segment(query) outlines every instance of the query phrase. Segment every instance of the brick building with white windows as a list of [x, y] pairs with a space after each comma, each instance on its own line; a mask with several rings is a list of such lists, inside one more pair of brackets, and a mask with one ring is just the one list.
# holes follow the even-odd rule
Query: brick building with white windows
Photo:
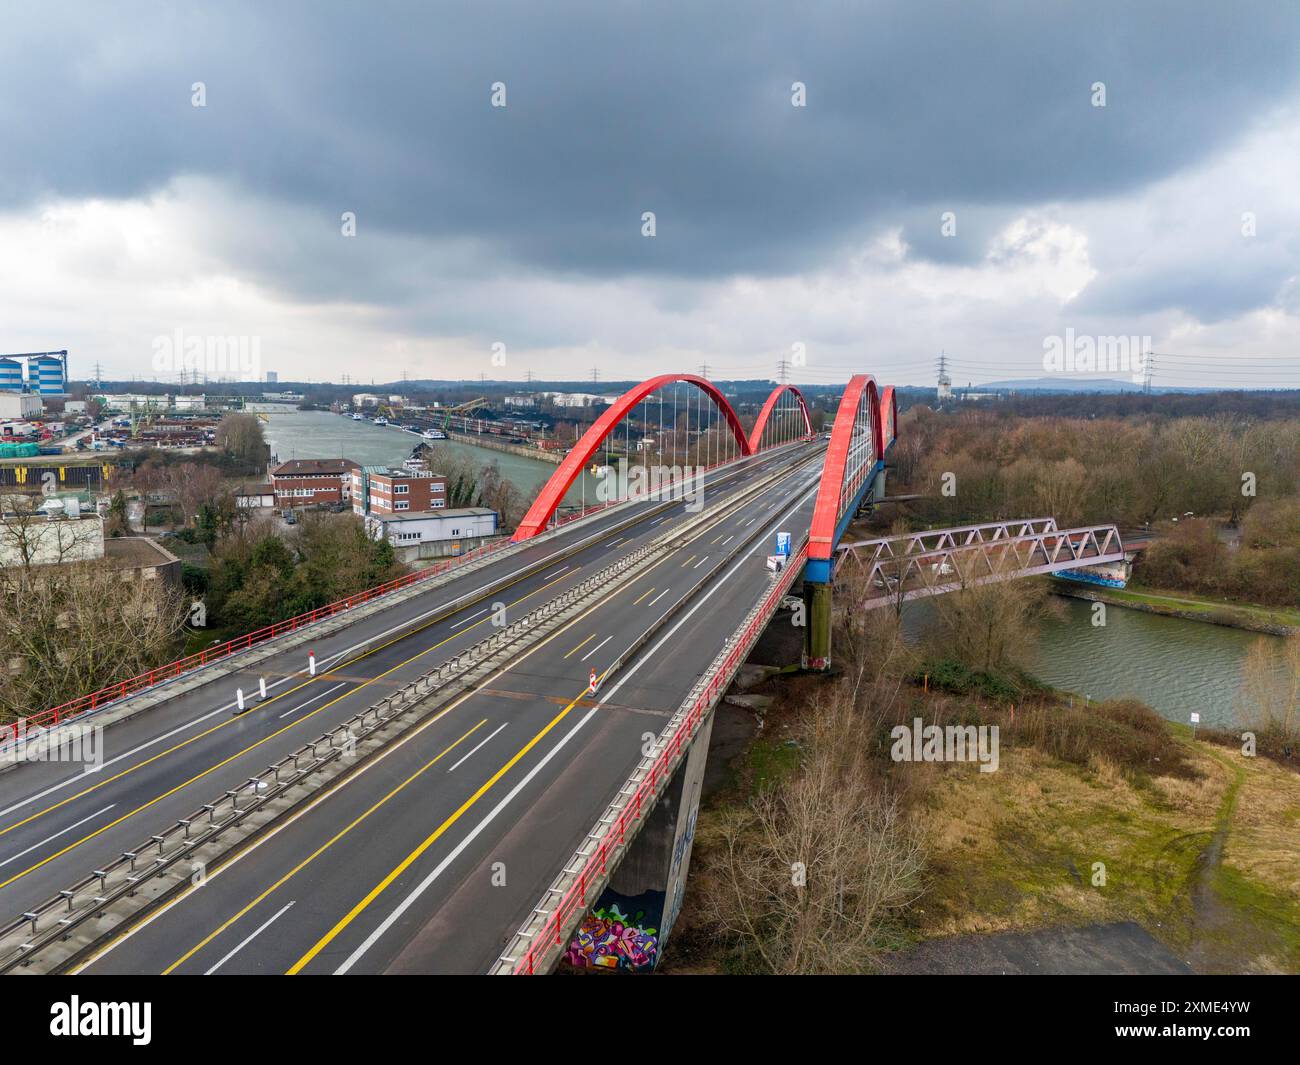
[[444, 476], [425, 471], [386, 466], [365, 466], [354, 469], [351, 474], [351, 501], [354, 512], [360, 515], [387, 515], [401, 513], [420, 513], [444, 509], [447, 504], [447, 481]]
[[287, 507], [347, 503], [351, 501], [352, 472], [360, 468], [357, 462], [344, 458], [291, 460], [282, 463], [271, 471], [271, 484], [276, 507]]

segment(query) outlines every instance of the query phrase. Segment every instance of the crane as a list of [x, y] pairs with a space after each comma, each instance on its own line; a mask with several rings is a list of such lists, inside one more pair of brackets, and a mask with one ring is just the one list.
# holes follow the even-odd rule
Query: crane
[[483, 397], [478, 397], [472, 400], [451, 407], [443, 408], [444, 418], [442, 431], [446, 432], [449, 428], [452, 417], [457, 416], [463, 419], [475, 411], [485, 408], [490, 405], [487, 399]]

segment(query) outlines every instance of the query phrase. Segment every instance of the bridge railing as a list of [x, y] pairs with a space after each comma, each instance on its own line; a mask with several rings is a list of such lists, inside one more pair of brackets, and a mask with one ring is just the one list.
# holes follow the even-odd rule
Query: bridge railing
[[865, 593], [858, 606], [872, 607], [942, 594], [979, 585], [1124, 560], [1124, 547], [1118, 530], [1112, 524], [1059, 529], [1052, 518], [1011, 521], [895, 535], [843, 545], [840, 559], [852, 563]]
[[[511, 546], [513, 542], [508, 536], [463, 554], [312, 610], [170, 662], [54, 707], [39, 711], [11, 723], [0, 725], [0, 745], [16, 741], [21, 733], [52, 728], [84, 713], [101, 710], [108, 705], [222, 660], [272, 639], [292, 633], [310, 624], [333, 617], [392, 593], [427, 580]], [[616, 499], [558, 519], [552, 529], [628, 501]], [[737, 460], [708, 467], [713, 470]], [[676, 487], [674, 482], [664, 488]]]
[[0, 743], [16, 740], [23, 730], [52, 728], [86, 712], [99, 710], [112, 703], [226, 658], [272, 639], [292, 633], [305, 626], [334, 616], [442, 574], [453, 568], [484, 557], [512, 545], [507, 536], [466, 553], [351, 595], [342, 599], [181, 658], [57, 706], [37, 712], [10, 724], [0, 726]]
[[550, 955], [563, 948], [569, 925], [579, 920], [592, 901], [588, 898], [602, 888], [607, 879], [612, 859], [619, 858], [642, 820], [651, 812], [660, 792], [668, 783], [699, 728], [731, 682], [807, 560], [807, 541], [792, 555], [719, 664], [715, 663], [710, 680], [695, 696], [685, 714], [633, 792], [624, 800], [620, 814], [609, 824], [598, 845], [586, 857], [571, 887], [562, 895], [520, 957], [512, 963], [510, 973], [531, 975], [548, 967]]

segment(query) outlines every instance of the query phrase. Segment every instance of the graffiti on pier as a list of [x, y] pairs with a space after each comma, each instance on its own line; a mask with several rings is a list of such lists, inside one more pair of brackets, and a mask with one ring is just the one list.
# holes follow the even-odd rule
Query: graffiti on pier
[[616, 969], [635, 971], [653, 968], [657, 959], [658, 943], [658, 929], [645, 926], [646, 913], [639, 909], [633, 918], [625, 915], [616, 902], [592, 910], [577, 929], [566, 954], [566, 960], [575, 967]]

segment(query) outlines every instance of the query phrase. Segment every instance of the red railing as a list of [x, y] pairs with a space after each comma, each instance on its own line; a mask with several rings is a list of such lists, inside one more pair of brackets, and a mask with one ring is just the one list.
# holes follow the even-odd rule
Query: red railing
[[728, 685], [794, 580], [807, 556], [806, 541], [786, 564], [782, 575], [769, 591], [762, 604], [705, 689], [697, 696], [686, 717], [601, 840], [600, 844], [586, 859], [576, 881], [563, 896], [512, 970], [514, 974], [535, 975], [539, 961], [551, 948], [564, 946], [564, 927], [569, 917], [588, 908], [588, 891], [605, 883], [611, 853], [626, 842], [628, 830], [652, 810], [657, 791], [668, 781], [683, 753], [715, 702]]
[[305, 626], [362, 605], [395, 591], [426, 580], [510, 545], [511, 541], [505, 537], [464, 554], [366, 590], [308, 612], [263, 628], [117, 683], [59, 706], [38, 712], [25, 719], [0, 727], [0, 742], [17, 738], [21, 728], [48, 728], [88, 711], [97, 710], [110, 703], [147, 689], [157, 683], [173, 679], [191, 670], [208, 665], [258, 644], [295, 631]]
[[[41, 711], [8, 725], [0, 725], [0, 743], [17, 738], [22, 728], [48, 728], [88, 711], [100, 709], [107, 704], [140, 692], [160, 682], [171, 680], [193, 669], [205, 666], [270, 639], [293, 632], [306, 625], [335, 615], [394, 591], [425, 580], [510, 545], [511, 539], [503, 538], [472, 551], [308, 612], [239, 637], [109, 686], [61, 705]], [[557, 527], [627, 500], [613, 500], [565, 517], [556, 522]]]

